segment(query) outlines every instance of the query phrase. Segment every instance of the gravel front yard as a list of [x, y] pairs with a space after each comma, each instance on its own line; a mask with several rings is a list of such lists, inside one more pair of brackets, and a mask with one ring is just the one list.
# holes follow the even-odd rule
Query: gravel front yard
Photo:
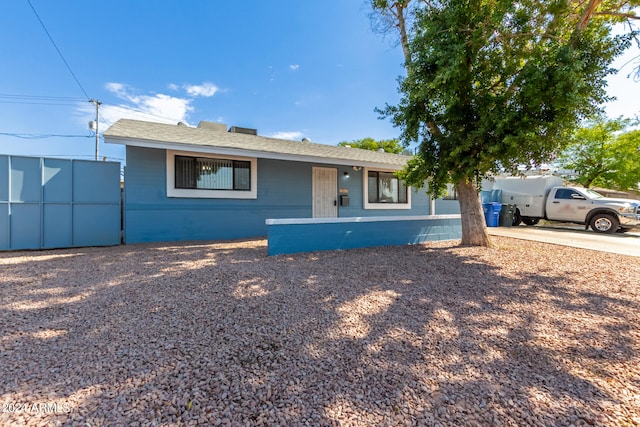
[[268, 257], [265, 240], [218, 243], [157, 244], [35, 252], [0, 253], [0, 405], [0, 425], [370, 425], [517, 426], [640, 425], [640, 263], [637, 258], [496, 237], [497, 249], [459, 247], [456, 242]]

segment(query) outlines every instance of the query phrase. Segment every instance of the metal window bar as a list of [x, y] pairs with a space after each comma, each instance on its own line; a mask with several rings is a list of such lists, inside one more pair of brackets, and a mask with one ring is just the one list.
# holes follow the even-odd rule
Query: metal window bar
[[196, 188], [195, 158], [189, 157], [179, 156], [175, 156], [175, 188], [179, 188], [190, 189]]
[[233, 169], [234, 173], [234, 190], [238, 190], [249, 191], [251, 188], [251, 170], [249, 161], [234, 161], [234, 165]]
[[225, 159], [201, 158], [181, 156], [175, 156], [175, 187], [186, 189], [229, 190], [251, 191], [251, 163], [248, 161], [237, 161]]
[[197, 183], [196, 185], [198, 189], [229, 190], [233, 190], [233, 161], [231, 160], [203, 158], [197, 158], [196, 162], [196, 166], [198, 173]]

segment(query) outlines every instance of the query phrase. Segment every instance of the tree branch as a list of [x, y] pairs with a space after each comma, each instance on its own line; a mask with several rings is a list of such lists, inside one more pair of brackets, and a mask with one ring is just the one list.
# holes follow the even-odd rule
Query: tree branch
[[562, 41], [562, 37], [557, 36], [547, 33], [515, 33], [511, 34], [500, 34], [495, 37], [496, 42], [502, 43], [506, 40], [520, 37], [535, 38], [539, 37], [543, 39], [549, 39], [558, 41]]
[[621, 17], [629, 19], [633, 19], [640, 20], [640, 16], [630, 13], [626, 13], [611, 11], [602, 11], [604, 12], [600, 12], [594, 13], [594, 15], [603, 16], [614, 16]]

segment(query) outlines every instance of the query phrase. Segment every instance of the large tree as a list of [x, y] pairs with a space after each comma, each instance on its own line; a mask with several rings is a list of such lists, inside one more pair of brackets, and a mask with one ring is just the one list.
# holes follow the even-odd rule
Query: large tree
[[627, 18], [603, 14], [607, 2], [592, 0], [588, 2], [571, 1], [443, 0], [422, 2], [413, 11], [413, 26], [408, 38], [407, 76], [400, 83], [402, 98], [398, 106], [388, 106], [381, 112], [401, 129], [401, 140], [407, 144], [418, 141], [419, 151], [400, 175], [408, 184], [420, 187], [427, 181], [430, 195], [440, 195], [448, 183], [454, 183], [458, 192], [462, 219], [462, 244], [490, 246], [478, 193], [478, 182], [487, 175], [506, 171], [516, 173], [518, 165], [547, 162], [563, 147], [566, 138], [582, 118], [593, 116], [606, 99], [605, 82], [612, 60], [629, 45], [631, 35], [613, 37], [610, 30], [610, 20]]
[[608, 120], [600, 118], [587, 126], [578, 129], [572, 137], [568, 146], [559, 160], [560, 165], [564, 168], [575, 171], [576, 176], [570, 179], [586, 187], [598, 186], [623, 190], [637, 189], [640, 182], [640, 130], [626, 131], [632, 122], [628, 119], [619, 118], [614, 120]]
[[415, 10], [423, 5], [423, 0], [370, 0], [372, 12], [370, 18], [373, 31], [384, 36], [391, 34], [397, 35], [397, 41], [402, 47], [405, 60], [408, 64], [409, 57], [410, 59], [408, 28], [412, 23], [412, 18], [415, 14]]
[[405, 150], [404, 146], [397, 139], [381, 140], [376, 140], [372, 138], [369, 137], [361, 139], [352, 141], [345, 141], [338, 143], [338, 146], [346, 146], [374, 151], [382, 150], [389, 153], [399, 154]]

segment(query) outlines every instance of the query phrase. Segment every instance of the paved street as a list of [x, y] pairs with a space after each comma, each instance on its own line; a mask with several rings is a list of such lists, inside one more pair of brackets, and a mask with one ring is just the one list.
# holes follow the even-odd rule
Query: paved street
[[571, 225], [545, 226], [526, 226], [523, 225], [515, 227], [488, 227], [490, 235], [503, 236], [521, 239], [545, 242], [567, 246], [640, 257], [640, 230], [632, 232], [611, 234], [602, 234], [596, 233], [590, 230], [585, 231], [583, 226]]

